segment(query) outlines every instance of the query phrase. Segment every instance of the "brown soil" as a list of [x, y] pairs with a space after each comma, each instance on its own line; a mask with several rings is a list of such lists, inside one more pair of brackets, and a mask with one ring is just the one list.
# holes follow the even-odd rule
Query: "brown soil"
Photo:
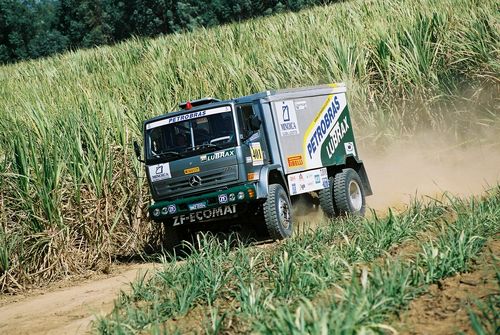
[[474, 308], [476, 301], [484, 301], [489, 296], [500, 293], [495, 271], [493, 257], [500, 257], [500, 240], [496, 239], [489, 244], [487, 250], [479, 260], [471, 272], [457, 275], [443, 280], [436, 284], [431, 285], [427, 293], [410, 303], [409, 310], [402, 314], [398, 327], [402, 334], [456, 334], [460, 332], [467, 334], [473, 334], [468, 315], [468, 308]]
[[47, 292], [38, 294], [34, 293], [27, 297], [18, 296], [12, 297], [4, 297], [0, 309], [0, 334], [89, 334], [91, 322], [95, 319], [95, 315], [104, 315], [112, 310], [114, 301], [120, 291], [128, 289], [130, 283], [140, 274], [154, 268], [155, 264], [148, 263], [146, 264], [137, 264], [121, 267], [115, 272], [119, 272], [105, 278], [97, 279], [93, 278], [78, 284], [72, 283], [76, 286], [61, 288], [50, 288]]

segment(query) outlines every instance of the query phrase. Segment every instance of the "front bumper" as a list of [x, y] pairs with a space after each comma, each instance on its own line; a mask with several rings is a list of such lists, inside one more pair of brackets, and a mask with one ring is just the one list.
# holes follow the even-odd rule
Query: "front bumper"
[[[159, 201], [149, 207], [149, 212], [150, 216], [154, 221], [161, 222], [171, 219], [178, 219], [179, 217], [194, 216], [199, 221], [205, 221], [225, 216], [229, 213], [235, 215], [234, 210], [238, 204], [249, 203], [256, 199], [256, 190], [254, 182], [229, 188], [225, 190], [212, 192], [190, 197], [178, 199], [171, 201]], [[230, 207], [228, 211], [227, 207]]]

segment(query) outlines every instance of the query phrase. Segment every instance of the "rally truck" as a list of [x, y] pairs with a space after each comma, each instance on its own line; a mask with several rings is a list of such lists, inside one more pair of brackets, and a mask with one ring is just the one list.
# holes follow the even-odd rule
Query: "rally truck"
[[293, 230], [292, 199], [308, 194], [319, 204], [326, 216], [331, 217], [348, 214], [363, 215], [365, 211], [365, 197], [373, 193], [357, 147], [347, 104], [346, 87], [343, 83], [302, 88], [268, 91], [224, 101], [212, 98], [207, 98], [181, 103], [179, 111], [165, 114], [145, 121], [143, 128], [144, 133], [143, 160], [139, 144], [134, 143], [136, 155], [144, 164], [153, 200], [148, 213], [154, 221], [165, 224], [167, 234], [174, 236], [179, 229], [197, 230], [222, 224], [227, 219], [242, 225], [254, 225], [270, 239], [281, 239], [291, 236]]

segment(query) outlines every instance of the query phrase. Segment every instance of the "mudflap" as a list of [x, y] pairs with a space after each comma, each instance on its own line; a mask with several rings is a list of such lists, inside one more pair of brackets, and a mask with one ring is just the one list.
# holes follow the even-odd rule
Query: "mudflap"
[[371, 186], [363, 163], [362, 163], [355, 169], [361, 180], [363, 184], [363, 187], [365, 192], [365, 196], [369, 196], [373, 194]]

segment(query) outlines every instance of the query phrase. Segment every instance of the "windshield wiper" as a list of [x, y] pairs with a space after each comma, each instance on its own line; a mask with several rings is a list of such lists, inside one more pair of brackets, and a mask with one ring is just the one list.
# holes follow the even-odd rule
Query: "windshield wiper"
[[206, 143], [201, 145], [201, 148], [214, 148], [218, 150], [222, 149], [223, 148], [218, 145], [211, 143]]
[[173, 155], [177, 157], [183, 157], [183, 155], [175, 151], [165, 151], [167, 152], [162, 152], [158, 154], [152, 154], [157, 157], [161, 157], [169, 155]]
[[184, 151], [196, 151], [205, 149], [209, 148], [213, 148], [217, 150], [221, 150], [222, 149], [220, 146], [210, 143], [205, 143], [200, 145], [189, 147]]

